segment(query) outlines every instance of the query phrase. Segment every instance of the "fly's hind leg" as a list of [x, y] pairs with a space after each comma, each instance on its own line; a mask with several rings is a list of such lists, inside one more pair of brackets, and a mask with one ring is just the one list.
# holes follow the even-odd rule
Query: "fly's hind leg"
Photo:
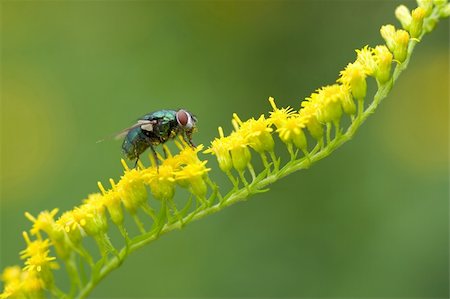
[[138, 164], [139, 160], [139, 156], [137, 159], [136, 157], [136, 160], [134, 164], [134, 168], [137, 169]]
[[134, 151], [134, 155], [136, 158], [136, 160], [134, 164], [134, 169], [137, 169], [138, 163], [140, 159], [140, 153], [139, 155], [136, 149]]

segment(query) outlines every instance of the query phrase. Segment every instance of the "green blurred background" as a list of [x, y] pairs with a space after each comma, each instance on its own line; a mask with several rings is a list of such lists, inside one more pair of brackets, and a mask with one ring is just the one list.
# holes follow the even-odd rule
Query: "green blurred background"
[[[393, 13], [399, 2], [393, 1], [165, 1], [70, 1], [2, 1], [1, 8], [1, 267], [19, 263], [18, 253], [25, 245], [20, 233], [31, 225], [22, 215], [26, 210], [36, 215], [41, 210], [57, 207], [64, 211], [79, 203], [89, 193], [97, 191], [96, 182], [120, 177], [121, 142], [109, 141], [97, 144], [97, 140], [130, 125], [137, 117], [156, 109], [186, 107], [198, 116], [200, 129], [193, 140], [206, 145], [215, 137], [219, 124], [229, 132], [231, 114], [236, 111], [243, 119], [269, 111], [267, 98], [274, 95], [279, 105], [299, 107], [299, 101], [320, 86], [333, 83], [341, 69], [355, 58], [354, 48], [382, 43], [378, 30], [383, 23], [396, 23]], [[388, 98], [349, 143], [310, 169], [294, 174], [272, 186], [272, 190], [168, 235], [132, 255], [121, 268], [113, 273], [95, 289], [91, 298], [158, 298], [341, 297], [386, 297], [449, 298], [449, 203], [448, 139], [449, 131], [449, 21], [444, 21], [419, 44], [410, 65]], [[225, 184], [225, 176], [215, 171], [214, 178]], [[214, 159], [208, 156], [210, 166], [216, 167]]]

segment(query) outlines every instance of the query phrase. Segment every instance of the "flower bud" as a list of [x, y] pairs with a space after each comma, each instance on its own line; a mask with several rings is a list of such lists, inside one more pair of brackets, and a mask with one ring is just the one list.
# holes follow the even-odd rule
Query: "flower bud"
[[230, 153], [228, 149], [225, 149], [218, 151], [216, 154], [219, 166], [222, 171], [225, 172], [225, 173], [230, 171], [233, 165]]
[[144, 173], [135, 169], [127, 170], [117, 185], [117, 191], [126, 209], [132, 214], [136, 213], [137, 209], [145, 202], [146, 202], [148, 197], [146, 188], [144, 184]]
[[176, 181], [179, 185], [185, 188], [189, 188], [189, 191], [196, 196], [200, 198], [205, 198], [207, 191], [207, 186], [205, 182], [206, 173], [211, 169], [206, 167], [207, 160], [202, 162], [189, 164], [185, 166], [180, 170], [175, 173]]
[[390, 51], [393, 52], [395, 48], [395, 42], [396, 30], [394, 26], [389, 24], [390, 25], [383, 25], [380, 30], [380, 33], [383, 38], [386, 42], [386, 44]]
[[342, 85], [340, 87], [342, 91], [341, 94], [341, 96], [339, 98], [344, 112], [349, 115], [354, 115], [356, 112], [356, 106], [352, 96], [350, 92], [346, 86]]
[[306, 125], [306, 126], [309, 132], [314, 139], [319, 140], [322, 138], [323, 134], [323, 125], [318, 121], [316, 116], [312, 116], [307, 120]]
[[[447, 4], [448, 0], [434, 0], [432, 1], [435, 6], [440, 7], [438, 6], [442, 6], [446, 4]], [[420, 4], [419, 5], [420, 7]]]
[[367, 46], [360, 50], [358, 49], [356, 50], [357, 56], [357, 62], [358, 62], [363, 66], [364, 70], [367, 75], [373, 75], [376, 71], [377, 66], [374, 55], [373, 54], [373, 49]]
[[215, 155], [217, 159], [219, 166], [222, 171], [226, 173], [230, 171], [232, 167], [232, 161], [231, 156], [229, 151], [230, 147], [229, 143], [230, 139], [229, 137], [224, 137], [222, 126], [218, 128], [220, 138], [215, 138], [211, 143], [211, 147], [203, 152], [208, 153]]
[[251, 154], [247, 146], [243, 145], [241, 146], [237, 146], [232, 148], [231, 150], [231, 154], [233, 166], [236, 170], [241, 171], [242, 171], [246, 168], [249, 163], [251, 159]]
[[157, 171], [155, 170], [151, 172], [148, 176], [147, 180], [150, 187], [151, 193], [155, 199], [162, 200], [169, 200], [173, 198], [175, 194], [175, 179], [174, 174], [175, 176], [174, 170], [171, 166], [167, 165], [161, 165]]
[[[425, 17], [427, 17], [432, 13], [433, 5], [433, 1], [431, 0], [417, 0], [417, 3], [420, 8], [424, 9]], [[435, 3], [440, 1], [441, 0], [435, 1], [437, 0], [434, 0]]]
[[423, 20], [425, 16], [425, 11], [422, 7], [418, 7], [412, 11], [412, 20], [411, 25], [409, 29], [410, 34], [412, 38], [416, 38], [420, 36], [422, 32], [423, 22]]
[[395, 40], [395, 47], [393, 52], [394, 56], [395, 59], [400, 62], [404, 62], [407, 56], [407, 50], [410, 37], [407, 31], [401, 29], [396, 31]]
[[292, 139], [295, 146], [300, 149], [304, 151], [308, 150], [307, 149], [307, 140], [304, 132], [303, 129], [299, 129], [299, 131], [298, 133], [294, 135]]
[[117, 225], [122, 225], [124, 220], [124, 217], [122, 208], [121, 203], [121, 199], [118, 192], [115, 190], [116, 188], [114, 181], [110, 179], [111, 184], [113, 188], [113, 190], [106, 191], [101, 183], [102, 182], [98, 182], [99, 189], [102, 191], [103, 195], [103, 202], [106, 207], [108, 211], [112, 221]]
[[382, 45], [379, 45], [374, 48], [375, 59], [377, 63], [377, 70], [375, 74], [376, 79], [382, 84], [386, 82], [390, 79], [391, 73], [391, 68], [393, 56], [392, 54], [386, 46]]
[[349, 63], [345, 69], [345, 70], [340, 72], [341, 76], [338, 81], [349, 86], [350, 86], [351, 91], [354, 98], [361, 101], [365, 98], [367, 90], [366, 75], [363, 65], [362, 66], [360, 62], [356, 61], [355, 63]]
[[296, 147], [303, 150], [307, 150], [307, 140], [303, 130], [305, 126], [305, 118], [298, 115], [292, 116], [284, 121], [277, 130], [280, 138], [285, 144], [289, 144], [293, 143]]
[[[441, 9], [440, 13], [440, 17], [445, 18], [450, 16], [450, 3], [447, 3], [444, 8]], [[429, 31], [431, 31], [430, 29]]]
[[271, 133], [264, 131], [262, 132], [256, 136], [250, 138], [250, 145], [255, 151], [259, 153], [268, 152], [272, 151], [274, 148], [275, 143]]
[[80, 246], [82, 238], [82, 230], [84, 234], [84, 232], [82, 228], [80, 223], [81, 219], [78, 218], [78, 214], [73, 210], [65, 212], [60, 216], [56, 222], [56, 226], [57, 226], [59, 230], [64, 231], [72, 243], [76, 246]]
[[405, 30], [409, 30], [412, 20], [411, 14], [408, 8], [404, 5], [401, 5], [397, 7], [395, 11], [395, 15], [402, 25], [402, 26]]
[[335, 85], [326, 86], [319, 89], [316, 97], [314, 97], [318, 107], [317, 116], [318, 121], [322, 123], [335, 122], [339, 121], [342, 115], [342, 106], [340, 100], [342, 90], [338, 84], [333, 84]]
[[107, 232], [108, 225], [106, 216], [105, 211], [105, 207], [103, 204], [102, 195], [98, 193], [88, 195], [88, 199], [79, 207], [74, 210], [81, 215], [79, 216], [84, 218], [84, 223], [83, 228], [88, 235], [92, 236], [96, 236], [103, 233]]

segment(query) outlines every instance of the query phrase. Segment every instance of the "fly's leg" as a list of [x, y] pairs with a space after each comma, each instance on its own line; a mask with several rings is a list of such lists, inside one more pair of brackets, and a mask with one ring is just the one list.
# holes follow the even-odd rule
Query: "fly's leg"
[[154, 147], [150, 144], [150, 148], [153, 154], [153, 156], [156, 166], [158, 173], [159, 171], [159, 163], [156, 151], [155, 151]]
[[165, 159], [167, 159], [169, 155], [168, 151], [165, 144], [164, 143], [162, 147], [163, 149]]
[[134, 164], [134, 169], [137, 169], [137, 166], [140, 158], [140, 154], [138, 154], [136, 148], [134, 151], [134, 155], [136, 158], [136, 160]]
[[184, 141], [189, 144], [192, 148], [196, 148], [196, 145], [193, 143], [191, 135], [186, 133], [187, 134], [182, 134]]

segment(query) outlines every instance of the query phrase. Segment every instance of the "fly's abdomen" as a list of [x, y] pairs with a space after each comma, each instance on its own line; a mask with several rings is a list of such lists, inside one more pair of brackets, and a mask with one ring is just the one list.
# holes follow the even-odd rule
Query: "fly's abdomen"
[[122, 149], [127, 158], [131, 160], [139, 158], [140, 154], [141, 154], [150, 146], [150, 142], [149, 138], [144, 135], [140, 127], [138, 127], [129, 131], [124, 140], [122, 145]]

